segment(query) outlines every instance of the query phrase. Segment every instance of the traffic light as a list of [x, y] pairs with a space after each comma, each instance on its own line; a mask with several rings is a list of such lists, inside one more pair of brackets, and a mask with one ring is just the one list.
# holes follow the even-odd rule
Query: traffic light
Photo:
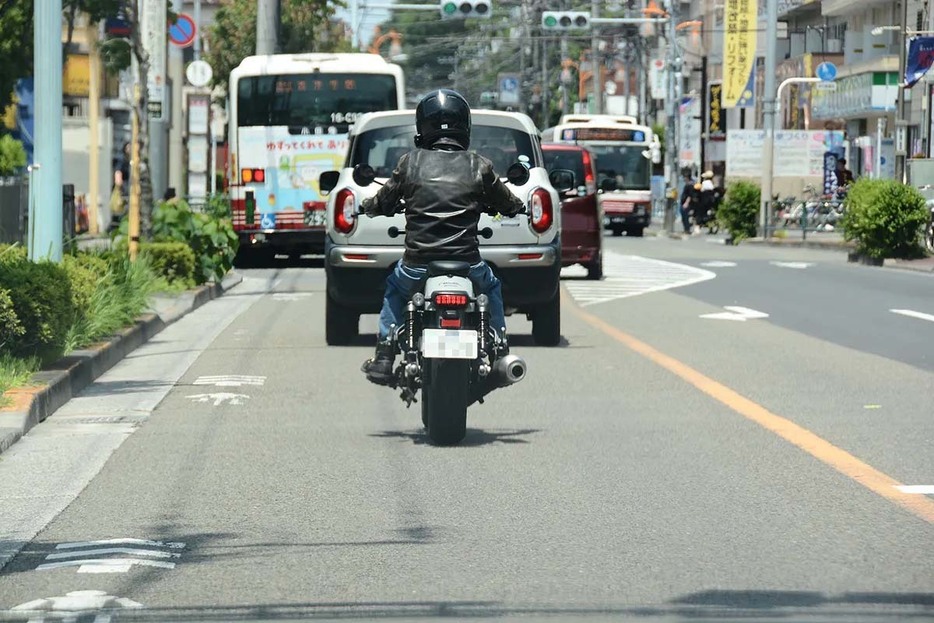
[[492, 13], [492, 9], [490, 0], [441, 0], [439, 6], [442, 19], [459, 19], [471, 17], [476, 18], [490, 18]]
[[590, 29], [590, 13], [577, 11], [543, 11], [541, 24], [544, 29], [557, 29], [561, 30], [580, 29]]

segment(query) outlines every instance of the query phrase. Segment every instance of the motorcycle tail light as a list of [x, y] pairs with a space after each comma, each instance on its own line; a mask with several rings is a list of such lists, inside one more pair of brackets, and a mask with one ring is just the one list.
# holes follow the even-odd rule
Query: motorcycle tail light
[[440, 320], [440, 328], [461, 328], [461, 319], [459, 318], [447, 319], [445, 318]]
[[334, 225], [337, 231], [343, 234], [348, 234], [353, 230], [355, 219], [354, 215], [355, 205], [355, 197], [353, 193], [350, 189], [344, 188], [337, 192], [334, 211]]
[[536, 188], [531, 194], [530, 226], [533, 231], [539, 234], [543, 233], [549, 229], [554, 219], [554, 211], [551, 196], [549, 192], [542, 188]]
[[468, 303], [468, 297], [464, 294], [448, 294], [440, 293], [434, 295], [434, 302], [436, 306], [451, 307], [465, 307]]

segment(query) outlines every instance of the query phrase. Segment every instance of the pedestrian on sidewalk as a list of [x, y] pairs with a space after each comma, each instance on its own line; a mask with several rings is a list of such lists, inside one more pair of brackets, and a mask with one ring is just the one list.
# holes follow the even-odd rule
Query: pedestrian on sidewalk
[[686, 235], [691, 235], [691, 217], [696, 206], [699, 200], [700, 185], [695, 182], [690, 169], [684, 169], [683, 173], [684, 183], [680, 199], [680, 210], [683, 228]]

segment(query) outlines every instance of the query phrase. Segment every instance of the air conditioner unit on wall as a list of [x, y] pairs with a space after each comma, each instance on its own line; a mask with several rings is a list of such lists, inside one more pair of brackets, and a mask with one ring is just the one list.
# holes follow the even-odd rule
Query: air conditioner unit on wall
[[843, 50], [843, 40], [839, 39], [828, 39], [826, 43], [826, 51], [829, 53], [841, 53]]

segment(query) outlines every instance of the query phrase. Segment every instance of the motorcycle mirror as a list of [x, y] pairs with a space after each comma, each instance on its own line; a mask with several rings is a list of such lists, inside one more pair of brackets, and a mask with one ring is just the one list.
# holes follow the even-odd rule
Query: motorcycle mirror
[[353, 180], [358, 186], [365, 187], [370, 185], [374, 181], [376, 176], [375, 171], [372, 167], [366, 164], [359, 164], [354, 167], [353, 174]]
[[529, 171], [525, 166], [518, 162], [516, 162], [509, 167], [506, 175], [508, 182], [516, 186], [522, 186], [527, 183], [530, 177]]

